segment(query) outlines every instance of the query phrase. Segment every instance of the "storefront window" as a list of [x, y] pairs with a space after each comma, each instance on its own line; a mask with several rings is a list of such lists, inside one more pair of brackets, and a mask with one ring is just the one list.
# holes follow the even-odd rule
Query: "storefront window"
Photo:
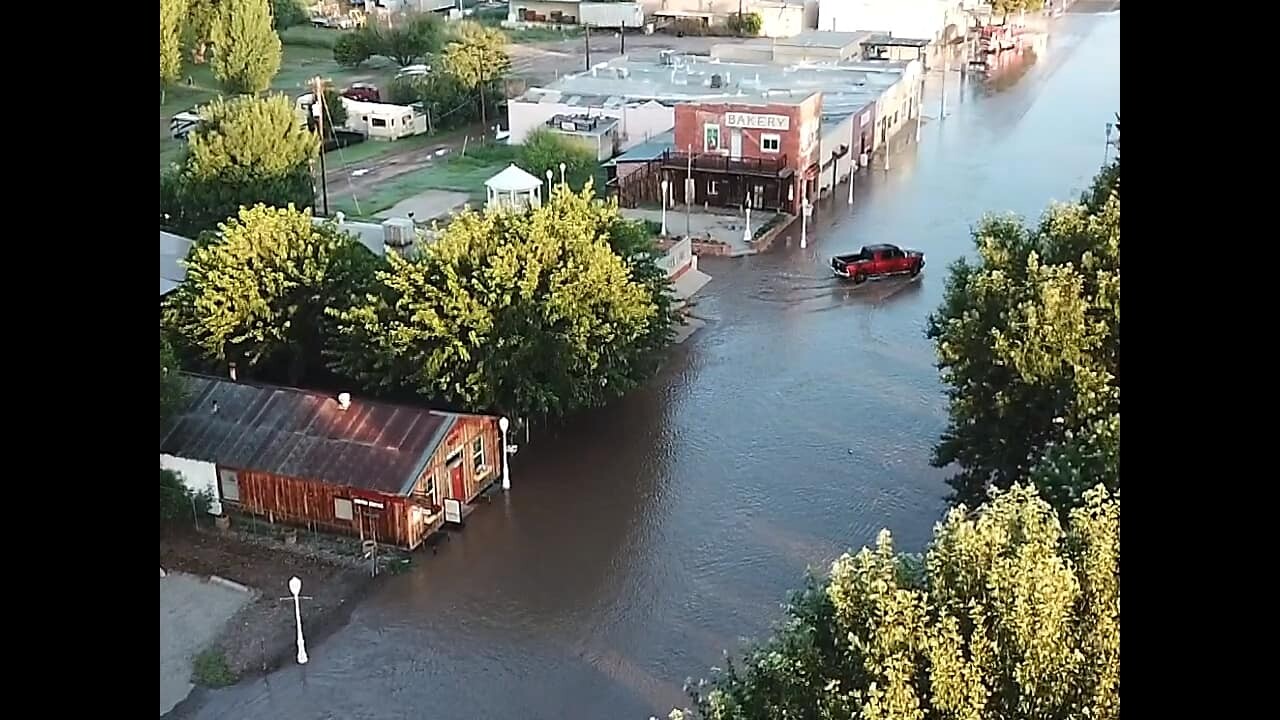
[[717, 152], [720, 148], [720, 128], [718, 124], [711, 124], [709, 123], [704, 125], [704, 152]]

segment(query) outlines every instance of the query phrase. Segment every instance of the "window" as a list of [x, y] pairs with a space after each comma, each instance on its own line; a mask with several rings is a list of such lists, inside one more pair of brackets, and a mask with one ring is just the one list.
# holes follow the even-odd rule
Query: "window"
[[371, 121], [371, 125], [374, 127], [386, 127], [387, 125], [385, 119], [377, 118], [373, 118]]
[[335, 512], [335, 519], [349, 521], [353, 519], [353, 505], [350, 499], [340, 498], [334, 498]]
[[485, 456], [484, 439], [483, 435], [479, 435], [472, 440], [471, 449], [473, 471], [479, 476], [482, 468], [485, 468]]
[[776, 153], [780, 151], [780, 136], [775, 134], [763, 134], [761, 137], [760, 145], [763, 152]]
[[709, 123], [704, 125], [704, 152], [718, 152], [720, 148], [720, 126], [717, 124]]
[[236, 471], [230, 470], [220, 470], [219, 473], [221, 494], [224, 501], [233, 502], [239, 502], [240, 498], [238, 483], [238, 475]]
[[707, 194], [711, 196], [718, 196], [718, 185], [716, 181], [707, 181]]

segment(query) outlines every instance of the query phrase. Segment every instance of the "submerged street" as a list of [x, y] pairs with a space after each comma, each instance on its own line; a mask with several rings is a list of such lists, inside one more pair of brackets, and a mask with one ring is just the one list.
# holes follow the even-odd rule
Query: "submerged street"
[[[947, 118], [939, 120], [939, 71], [929, 77], [920, 145], [908, 130], [895, 142], [887, 174], [880, 159], [858, 178], [855, 206], [846, 205], [847, 185], [819, 203], [807, 249], [800, 249], [798, 223], [767, 254], [736, 260], [705, 259], [699, 265], [715, 279], [700, 293], [695, 313], [709, 324], [678, 349], [658, 379], [611, 407], [582, 415], [556, 431], [538, 430], [512, 463], [512, 491], [477, 510], [437, 555], [416, 553], [412, 571], [387, 581], [355, 610], [348, 625], [310, 649], [311, 662], [195, 698], [182, 714], [207, 719], [423, 718], [646, 719], [687, 703], [681, 685], [724, 665], [723, 650], [739, 656], [742, 639], [762, 637], [779, 618], [788, 591], [801, 586], [807, 566], [821, 573], [840, 552], [872, 542], [880, 528], [889, 527], [900, 550], [920, 550], [945, 510], [947, 472], [929, 467], [930, 452], [945, 424], [945, 401], [924, 324], [941, 300], [948, 264], [971, 251], [970, 227], [986, 212], [1015, 212], [1034, 220], [1050, 200], [1075, 200], [1104, 162], [1104, 126], [1119, 110], [1119, 12], [1069, 15], [1054, 21], [1045, 52], [1031, 64], [1006, 68], [1001, 79], [966, 83], [962, 99], [957, 73], [948, 78]], [[828, 257], [880, 241], [924, 251], [929, 265], [916, 281], [885, 280], [854, 289], [829, 276]]]

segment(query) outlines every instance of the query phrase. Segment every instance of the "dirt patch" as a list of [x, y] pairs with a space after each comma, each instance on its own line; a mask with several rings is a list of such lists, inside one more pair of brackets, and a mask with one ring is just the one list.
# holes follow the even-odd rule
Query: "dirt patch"
[[295, 626], [292, 601], [279, 599], [289, 597], [288, 580], [295, 575], [303, 580], [303, 596], [311, 596], [303, 603], [303, 623], [309, 649], [346, 622], [353, 607], [374, 582], [368, 569], [354, 569], [331, 560], [244, 541], [233, 535], [188, 531], [170, 534], [160, 540], [160, 565], [168, 571], [179, 571], [206, 577], [216, 575], [242, 584], [258, 592], [257, 597], [234, 616], [214, 643], [224, 654], [229, 668], [239, 678], [275, 669], [295, 656]]

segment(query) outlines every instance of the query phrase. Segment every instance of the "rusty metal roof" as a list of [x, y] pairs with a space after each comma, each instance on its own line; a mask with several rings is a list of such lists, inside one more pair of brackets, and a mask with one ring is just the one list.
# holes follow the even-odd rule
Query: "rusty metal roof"
[[251, 384], [197, 375], [188, 375], [189, 405], [169, 427], [161, 430], [160, 453], [243, 470], [257, 471], [400, 495], [406, 494], [457, 417], [453, 414], [353, 398], [347, 410], [341, 410], [335, 396], [299, 389]]

